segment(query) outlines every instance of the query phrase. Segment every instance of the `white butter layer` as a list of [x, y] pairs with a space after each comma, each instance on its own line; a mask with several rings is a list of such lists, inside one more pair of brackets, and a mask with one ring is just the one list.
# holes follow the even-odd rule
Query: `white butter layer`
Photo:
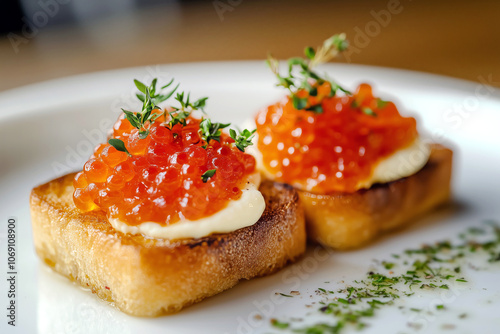
[[260, 218], [265, 208], [265, 200], [258, 188], [260, 184], [260, 173], [254, 173], [248, 177], [247, 181], [242, 189], [241, 197], [237, 200], [230, 201], [225, 208], [210, 216], [193, 221], [189, 220], [181, 220], [171, 225], [163, 226], [154, 222], [145, 222], [135, 226], [130, 226], [116, 218], [109, 218], [109, 221], [115, 229], [124, 233], [137, 234], [142, 234], [148, 237], [170, 239], [199, 238], [207, 236], [214, 233], [228, 233], [255, 224]]
[[419, 138], [417, 138], [412, 144], [405, 148], [398, 150], [391, 155], [379, 161], [375, 167], [372, 174], [368, 179], [358, 183], [358, 189], [371, 187], [374, 183], [386, 183], [410, 176], [416, 173], [425, 166], [430, 156], [430, 146]]

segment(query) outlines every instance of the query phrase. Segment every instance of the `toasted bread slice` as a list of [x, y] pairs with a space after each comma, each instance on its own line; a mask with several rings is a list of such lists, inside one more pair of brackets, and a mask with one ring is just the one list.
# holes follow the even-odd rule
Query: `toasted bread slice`
[[364, 246], [385, 231], [401, 227], [410, 220], [449, 200], [451, 192], [450, 187], [452, 164], [452, 151], [440, 145], [433, 144], [431, 148], [431, 155], [426, 165], [414, 175], [387, 183], [374, 185], [370, 188], [352, 193], [332, 193], [325, 195], [321, 195], [299, 190], [299, 196], [305, 209], [308, 239], [336, 249], [343, 250]]
[[102, 211], [82, 213], [74, 206], [72, 198], [73, 188], [72, 182], [74, 174], [70, 174], [33, 189], [31, 196], [31, 212], [35, 247], [40, 258], [57, 271], [96, 293], [100, 298], [113, 303], [121, 310], [134, 316], [155, 316], [178, 311], [182, 308], [234, 286], [240, 280], [271, 274], [297, 258], [305, 251], [306, 238], [303, 210], [299, 203], [297, 192], [288, 186], [270, 182], [263, 182], [260, 189], [266, 199], [266, 208], [260, 220], [254, 225], [225, 234], [212, 235], [204, 238], [174, 241], [148, 238], [141, 235], [126, 235], [113, 229]]

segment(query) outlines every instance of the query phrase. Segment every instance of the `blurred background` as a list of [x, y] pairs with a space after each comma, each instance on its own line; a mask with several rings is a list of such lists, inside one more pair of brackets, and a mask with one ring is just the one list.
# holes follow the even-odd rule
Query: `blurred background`
[[0, 91], [40, 81], [88, 72], [163, 63], [224, 60], [264, 59], [269, 51], [278, 59], [301, 55], [305, 45], [317, 46], [326, 38], [335, 33], [345, 32], [351, 43], [351, 49], [339, 62], [394, 67], [441, 74], [500, 86], [500, 1], [492, 0], [460, 1], [393, 0], [377, 1], [362, 0], [348, 1], [285, 1], [215, 0], [211, 1], [173, 0], [9, 0], [3, 3], [0, 15]]

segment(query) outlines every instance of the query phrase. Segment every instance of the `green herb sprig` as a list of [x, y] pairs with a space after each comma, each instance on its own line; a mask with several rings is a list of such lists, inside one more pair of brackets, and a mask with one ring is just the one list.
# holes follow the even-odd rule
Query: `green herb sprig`
[[179, 108], [174, 106], [171, 108], [175, 111], [169, 112], [171, 119], [169, 123], [169, 127], [171, 128], [177, 124], [186, 125], [186, 118], [190, 116], [192, 112], [196, 110], [200, 110], [205, 114], [204, 108], [205, 108], [208, 97], [203, 97], [191, 103], [190, 97], [190, 93], [186, 94], [183, 92], [175, 94], [175, 100], [179, 102], [180, 106]]
[[202, 139], [207, 143], [201, 147], [206, 148], [211, 140], [216, 140], [214, 141], [220, 142], [220, 137], [222, 133], [222, 129], [228, 127], [231, 123], [222, 124], [224, 123], [213, 123], [210, 119], [206, 118], [201, 120], [199, 127], [200, 135]]
[[230, 135], [231, 138], [235, 140], [235, 145], [240, 151], [244, 152], [246, 147], [253, 145], [252, 140], [256, 131], [256, 128], [252, 131], [245, 129], [239, 132], [239, 135], [234, 129], [230, 129], [229, 131]]
[[[133, 80], [135, 85], [139, 91], [136, 95], [139, 100], [143, 103], [141, 112], [135, 113], [128, 110], [122, 109], [126, 118], [132, 126], [139, 130], [139, 139], [145, 139], [149, 134], [149, 125], [155, 122], [162, 114], [167, 121], [167, 112], [170, 117], [170, 121], [164, 125], [171, 129], [178, 124], [185, 126], [187, 118], [196, 110], [204, 111], [208, 97], [203, 97], [197, 100], [191, 100], [190, 93], [178, 92], [174, 98], [179, 104], [179, 106], [172, 106], [172, 111], [169, 112], [165, 109], [163, 113], [153, 113], [153, 110], [161, 110], [159, 104], [167, 100], [177, 91], [179, 84], [169, 91], [163, 93], [160, 91], [173, 85], [174, 79], [165, 85], [161, 87], [161, 90], [157, 91], [157, 78], [154, 78], [149, 86], [137, 80]], [[203, 118], [200, 123], [199, 128], [200, 137], [205, 143], [202, 147], [206, 149], [212, 140], [219, 142], [222, 134], [222, 129], [227, 128], [231, 123], [217, 123], [213, 122], [208, 118]], [[241, 151], [252, 144], [251, 140], [255, 131], [243, 130], [239, 135], [235, 135], [237, 131], [230, 129], [231, 136], [235, 141], [235, 146]], [[126, 153], [129, 157], [132, 156], [121, 139], [112, 138], [107, 142], [117, 150]], [[216, 174], [216, 169], [211, 169], [202, 174], [201, 179], [205, 183]]]
[[[179, 84], [169, 91], [163, 94], [162, 95], [161, 91], [157, 92], [157, 78], [154, 78], [149, 86], [134, 78], [134, 83], [139, 92], [135, 96], [143, 103], [141, 112], [136, 113], [122, 108], [126, 118], [130, 123], [131, 125], [139, 130], [139, 139], [145, 139], [149, 134], [149, 129], [146, 124], [155, 122], [157, 118], [161, 116], [161, 113], [157, 113], [153, 114], [152, 111], [156, 109], [160, 110], [159, 104], [167, 100], [172, 96], [179, 86]], [[119, 151], [126, 152], [130, 157], [130, 154], [127, 150], [123, 141], [119, 139], [113, 138], [107, 142]], [[169, 83], [161, 87], [162, 90], [169, 87], [173, 84], [174, 80], [173, 78]]]
[[298, 110], [304, 109], [316, 113], [322, 113], [323, 109], [320, 103], [309, 106], [307, 97], [300, 97], [296, 94], [302, 90], [307, 90], [310, 96], [317, 96], [317, 86], [326, 82], [330, 83], [331, 88], [329, 96], [334, 96], [339, 90], [351, 96], [351, 92], [343, 88], [332, 80], [326, 77], [322, 77], [312, 69], [319, 64], [325, 63], [334, 58], [339, 54], [347, 49], [348, 45], [345, 34], [339, 34], [331, 37], [324, 41], [323, 45], [316, 50], [311, 47], [306, 47], [304, 51], [306, 58], [295, 57], [288, 60], [288, 75], [284, 76], [279, 73], [279, 61], [270, 55], [268, 57], [267, 63], [271, 70], [276, 76], [278, 80], [277, 86], [281, 86], [289, 90], [294, 107]]
[[[171, 86], [175, 80], [173, 79], [165, 85], [161, 87], [161, 90], [157, 91], [157, 85], [158, 79], [154, 78], [149, 86], [134, 78], [134, 83], [139, 92], [135, 96], [143, 103], [141, 112], [136, 113], [122, 108], [126, 118], [132, 126], [139, 129], [139, 139], [145, 139], [149, 134], [148, 122], [153, 124], [162, 114], [167, 120], [167, 113], [166, 108], [163, 113], [151, 113], [156, 109], [161, 110], [159, 104], [169, 99], [177, 90], [180, 84], [178, 84], [172, 89], [163, 93], [160, 91]], [[204, 108], [208, 97], [203, 97], [195, 101], [191, 101], [189, 93], [176, 93], [175, 100], [179, 102], [180, 107], [172, 107], [173, 111], [168, 113], [170, 117], [168, 127], [171, 128], [177, 124], [186, 125], [186, 119], [190, 116], [193, 111], [198, 110], [204, 112]], [[107, 142], [120, 151], [130, 154], [126, 149], [122, 140], [118, 139], [114, 139]]]
[[[139, 130], [139, 139], [145, 139], [148, 135], [150, 130], [145, 127], [146, 122], [154, 122], [162, 114], [160, 113], [152, 114], [152, 111], [161, 108], [157, 105], [167, 100], [172, 96], [179, 86], [179, 84], [170, 91], [165, 94], [159, 94], [161, 93], [156, 91], [157, 78], [154, 78], [149, 86], [135, 79], [134, 80], [135, 85], [140, 92], [136, 94], [138, 99], [143, 102], [142, 111], [138, 113], [122, 109], [130, 123]], [[160, 88], [164, 89], [172, 85], [174, 78], [168, 83]]]

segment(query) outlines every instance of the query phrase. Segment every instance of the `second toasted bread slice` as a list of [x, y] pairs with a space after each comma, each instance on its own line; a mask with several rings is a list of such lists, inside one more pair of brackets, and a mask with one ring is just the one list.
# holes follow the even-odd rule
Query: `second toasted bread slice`
[[343, 250], [364, 246], [385, 231], [397, 228], [402, 226], [412, 219], [449, 200], [451, 193], [450, 186], [453, 154], [451, 150], [440, 145], [434, 144], [431, 147], [431, 155], [426, 165], [419, 171], [411, 176], [387, 183], [375, 185], [368, 189], [357, 191], [353, 193], [333, 193], [325, 195], [314, 194], [306, 191], [298, 190], [301, 201], [305, 207], [308, 237], [311, 240], [333, 248]]
[[126, 235], [113, 229], [103, 212], [80, 213], [74, 205], [72, 198], [73, 189], [72, 182], [74, 174], [70, 174], [33, 189], [31, 196], [31, 209], [35, 248], [42, 260], [63, 275], [90, 289], [102, 299], [113, 303], [121, 310], [134, 316], [155, 316], [178, 311], [182, 308], [234, 286], [240, 280], [271, 274], [297, 258], [305, 251], [306, 238], [303, 211], [299, 203], [297, 192], [289, 186], [271, 182], [263, 182], [260, 188], [266, 201], [266, 208], [260, 220], [254, 225], [225, 234], [212, 235], [204, 238], [174, 241], [148, 238], [141, 235]]

